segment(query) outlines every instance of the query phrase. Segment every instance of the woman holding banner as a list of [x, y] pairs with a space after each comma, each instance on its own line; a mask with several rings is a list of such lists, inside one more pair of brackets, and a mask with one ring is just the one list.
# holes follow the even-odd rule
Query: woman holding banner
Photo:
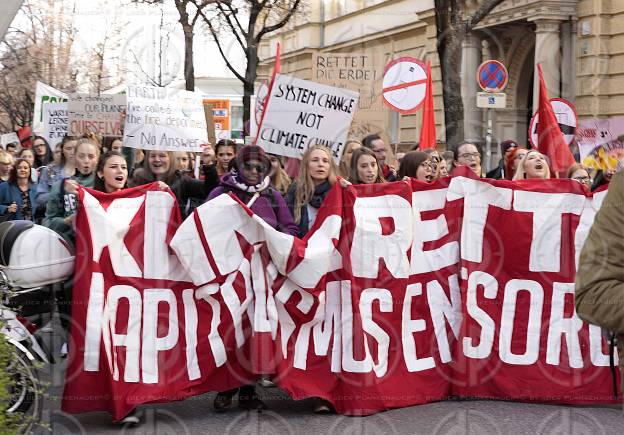
[[288, 207], [294, 218], [295, 223], [299, 226], [298, 236], [303, 238], [308, 231], [313, 225], [319, 209], [328, 193], [337, 180], [337, 169], [329, 149], [321, 145], [313, 145], [303, 154], [299, 174], [296, 180], [291, 186], [285, 198]]
[[186, 206], [190, 198], [202, 200], [217, 186], [218, 182], [217, 171], [214, 165], [206, 165], [202, 166], [204, 177], [203, 181], [191, 178], [183, 174], [176, 170], [176, 161], [173, 152], [156, 150], [145, 151], [145, 156], [142, 167], [135, 170], [131, 182], [131, 186], [135, 186], [151, 183], [155, 181], [161, 181], [168, 185], [176, 197], [181, 211], [181, 215], [183, 219], [187, 216], [186, 210]]
[[[243, 146], [232, 163], [232, 170], [221, 178], [220, 185], [211, 192], [206, 201], [208, 201], [222, 194], [230, 192], [237, 196], [242, 202], [248, 205], [253, 212], [271, 226], [281, 232], [292, 235], [297, 235], [299, 229], [295, 224], [283, 198], [279, 192], [271, 186], [269, 174], [271, 169], [271, 163], [263, 149], [255, 145]], [[239, 408], [261, 410], [267, 408], [266, 404], [259, 399], [255, 390], [255, 384], [250, 383], [241, 387], [218, 393], [214, 401], [214, 407], [216, 411], [225, 411], [231, 407], [233, 395], [239, 392]]]
[[528, 151], [517, 167], [513, 180], [532, 179], [550, 179], [550, 169], [546, 157], [538, 151], [533, 149], [533, 150]]
[[350, 173], [350, 177], [349, 181], [354, 184], [368, 184], [385, 183], [386, 181], [383, 175], [381, 167], [373, 151], [366, 147], [362, 147], [355, 150], [351, 159]]
[[406, 153], [401, 162], [398, 174], [398, 179], [402, 181], [406, 177], [416, 178], [417, 180], [429, 183], [433, 181], [435, 173], [431, 159], [432, 157], [427, 153], [419, 151], [411, 151]]

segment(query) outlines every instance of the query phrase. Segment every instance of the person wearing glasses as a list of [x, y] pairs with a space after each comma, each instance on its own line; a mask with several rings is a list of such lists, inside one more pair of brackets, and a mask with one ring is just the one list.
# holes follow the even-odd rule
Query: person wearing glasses
[[407, 178], [413, 178], [428, 183], [432, 182], [435, 178], [437, 167], [435, 170], [432, 161], [434, 157], [428, 153], [419, 151], [411, 151], [406, 153], [400, 165], [398, 175], [400, 180], [404, 180]]
[[481, 155], [476, 145], [469, 142], [462, 142], [455, 148], [453, 148], [454, 158], [454, 166], [468, 166], [478, 177], [482, 177], [481, 170]]
[[[294, 223], [293, 218], [282, 196], [276, 188], [272, 187], [270, 178], [271, 168], [271, 162], [262, 148], [256, 145], [247, 145], [240, 149], [233, 160], [229, 162], [231, 170], [221, 178], [219, 186], [212, 190], [206, 201], [208, 201], [220, 195], [230, 192], [244, 203], [249, 205], [250, 209], [272, 227], [281, 232], [295, 236], [299, 233], [299, 227]], [[231, 408], [233, 396], [239, 393], [238, 406], [243, 409], [252, 409], [261, 410], [267, 408], [266, 404], [257, 396], [255, 388], [256, 379], [247, 379], [248, 384], [241, 387], [217, 393], [213, 405], [215, 410], [221, 412]]]
[[592, 180], [588, 170], [580, 164], [576, 163], [569, 168], [567, 174], [567, 178], [573, 179], [584, 185], [590, 190], [592, 185]]

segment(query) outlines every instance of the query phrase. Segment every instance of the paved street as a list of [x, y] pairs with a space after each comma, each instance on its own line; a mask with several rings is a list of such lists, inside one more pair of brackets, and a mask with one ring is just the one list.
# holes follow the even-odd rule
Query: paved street
[[[437, 434], [460, 435], [465, 434], [494, 435], [514, 434], [547, 435], [592, 435], [623, 434], [624, 415], [618, 407], [577, 407], [490, 401], [449, 401], [394, 410], [363, 418], [334, 415], [316, 415], [311, 413], [312, 403], [308, 400], [295, 402], [277, 388], [257, 389], [269, 406], [269, 410], [262, 413], [247, 412], [234, 408], [225, 414], [216, 414], [212, 408], [213, 394], [206, 394], [188, 399], [182, 402], [141, 406], [140, 410], [144, 413], [145, 424], [132, 430], [111, 424], [109, 415], [105, 413], [92, 413], [80, 415], [66, 415], [59, 410], [64, 362], [44, 369], [47, 380], [51, 383], [44, 413], [44, 422], [50, 426], [53, 434], [113, 434], [178, 435], [203, 433], [252, 435], [257, 434], [281, 435], [288, 434], [334, 434], [347, 435], [406, 434]], [[41, 430], [42, 434], [49, 432]]]

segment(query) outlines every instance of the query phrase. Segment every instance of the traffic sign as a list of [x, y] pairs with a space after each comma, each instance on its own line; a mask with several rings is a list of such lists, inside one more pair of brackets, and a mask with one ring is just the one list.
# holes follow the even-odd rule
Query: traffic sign
[[508, 80], [508, 72], [505, 66], [501, 62], [494, 60], [489, 60], [484, 62], [478, 67], [477, 74], [477, 80], [479, 85], [485, 92], [498, 93], [502, 91], [506, 87]]
[[[576, 130], [579, 124], [577, 112], [571, 102], [561, 98], [553, 98], [550, 101], [554, 113], [565, 141], [569, 146], [573, 141], [576, 134]], [[529, 141], [534, 148], [538, 148], [538, 138], [537, 127], [539, 120], [539, 113], [535, 113], [531, 119], [529, 126]]]
[[498, 109], [506, 107], [506, 93], [496, 93], [478, 92], [476, 104], [478, 108]]
[[414, 113], [421, 107], [424, 101], [426, 93], [426, 85], [427, 79], [426, 66], [421, 60], [411, 57], [402, 57], [392, 61], [385, 67], [382, 87], [382, 95], [384, 103], [397, 112], [404, 114]]

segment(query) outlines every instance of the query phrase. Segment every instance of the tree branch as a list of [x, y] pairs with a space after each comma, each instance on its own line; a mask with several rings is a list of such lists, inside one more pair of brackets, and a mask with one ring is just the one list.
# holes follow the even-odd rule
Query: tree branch
[[477, 11], [472, 15], [470, 19], [465, 22], [466, 31], [469, 32], [498, 5], [504, 1], [502, 0], [485, 0], [481, 5]]
[[263, 27], [257, 35], [255, 39], [259, 42], [265, 34], [272, 32], [281, 28], [288, 22], [299, 6], [300, 0], [294, 0], [294, 2], [290, 8], [287, 14], [279, 21], [275, 24], [271, 26]]

